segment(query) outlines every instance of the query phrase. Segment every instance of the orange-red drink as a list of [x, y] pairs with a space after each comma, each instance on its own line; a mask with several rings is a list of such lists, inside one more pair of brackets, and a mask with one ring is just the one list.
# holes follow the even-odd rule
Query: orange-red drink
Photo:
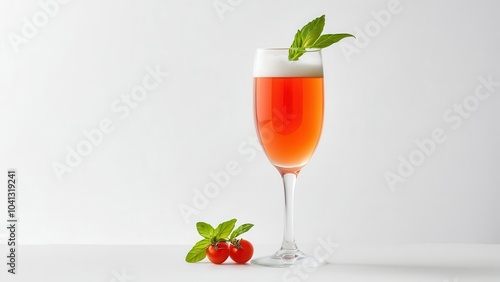
[[279, 49], [257, 50], [254, 66], [254, 94], [255, 122], [259, 138], [267, 156], [275, 167], [282, 173], [297, 173], [310, 159], [318, 143], [321, 134], [323, 119], [324, 98], [323, 83], [323, 70], [320, 52], [309, 52], [297, 61], [289, 61], [284, 51]]
[[319, 140], [322, 131], [324, 101], [323, 90], [323, 77], [256, 77], [254, 81], [255, 99], [255, 114], [257, 130], [263, 147], [270, 161], [282, 172], [297, 170], [306, 164], [314, 152]]

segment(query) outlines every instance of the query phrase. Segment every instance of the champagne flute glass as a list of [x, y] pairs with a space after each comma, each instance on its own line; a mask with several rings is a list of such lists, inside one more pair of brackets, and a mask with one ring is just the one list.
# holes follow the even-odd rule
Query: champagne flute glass
[[269, 160], [277, 169], [281, 175], [284, 183], [285, 205], [284, 235], [281, 248], [273, 255], [252, 260], [254, 264], [277, 267], [285, 267], [302, 265], [311, 266], [318, 266], [325, 263], [323, 259], [306, 255], [298, 249], [294, 237], [294, 228], [293, 209], [295, 182], [300, 171], [307, 163], [313, 154], [320, 138], [323, 121], [324, 102], [323, 69], [321, 53], [321, 49], [299, 49], [305, 53], [296, 61], [288, 61], [288, 54], [290, 48], [263, 48], [256, 51], [254, 62], [254, 112], [256, 128], [260, 142]]

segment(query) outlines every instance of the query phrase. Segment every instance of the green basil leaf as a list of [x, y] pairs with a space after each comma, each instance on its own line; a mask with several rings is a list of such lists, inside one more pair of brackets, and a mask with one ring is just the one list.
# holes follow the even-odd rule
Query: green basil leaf
[[350, 34], [329, 34], [321, 35], [324, 28], [325, 22], [325, 15], [322, 15], [307, 24], [295, 34], [294, 39], [289, 50], [288, 57], [289, 61], [296, 61], [306, 52], [306, 48], [317, 48], [322, 49], [327, 47], [339, 41], [344, 38], [349, 37], [355, 37]]
[[301, 32], [299, 29], [295, 35], [294, 40], [289, 50], [289, 54], [288, 57], [290, 61], [294, 61], [299, 59], [298, 58], [306, 51], [303, 51], [301, 47], [302, 45], [302, 41]]
[[312, 48], [325, 48], [333, 44], [338, 42], [343, 39], [347, 37], [354, 37], [353, 35], [344, 33], [345, 34], [327, 34], [321, 35], [313, 45]]
[[206, 256], [206, 250], [210, 245], [210, 240], [208, 239], [203, 239], [195, 244], [191, 250], [190, 250], [185, 258], [186, 262], [193, 263], [199, 262], [199, 261], [203, 260]]
[[301, 31], [302, 43], [301, 47], [309, 47], [313, 46], [314, 42], [319, 38], [324, 28], [325, 22], [325, 15], [322, 15], [322, 16], [315, 19], [304, 26]]
[[199, 234], [206, 239], [210, 239], [213, 235], [214, 232], [214, 228], [209, 224], [204, 222], [198, 222], [197, 224], [196, 222], [196, 227]]
[[236, 219], [231, 219], [231, 220], [224, 222], [218, 225], [214, 232], [215, 241], [218, 241], [222, 239], [225, 240], [231, 233], [234, 228], [236, 221]]
[[230, 236], [230, 241], [235, 238], [250, 230], [254, 225], [252, 224], [247, 223], [240, 226], [233, 231]]

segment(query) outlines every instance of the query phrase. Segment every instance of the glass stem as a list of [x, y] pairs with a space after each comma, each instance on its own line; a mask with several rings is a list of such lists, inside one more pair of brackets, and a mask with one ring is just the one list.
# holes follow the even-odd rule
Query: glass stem
[[295, 242], [294, 235], [294, 193], [297, 176], [295, 173], [287, 173], [283, 175], [284, 190], [285, 200], [285, 207], [284, 230], [284, 236], [281, 248], [281, 250], [292, 251], [297, 251], [298, 249]]

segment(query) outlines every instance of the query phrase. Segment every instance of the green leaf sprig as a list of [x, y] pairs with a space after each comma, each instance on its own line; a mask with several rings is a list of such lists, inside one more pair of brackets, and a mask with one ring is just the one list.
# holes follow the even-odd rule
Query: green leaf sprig
[[185, 258], [186, 262], [193, 263], [198, 262], [202, 260], [206, 257], [206, 250], [210, 245], [214, 245], [220, 242], [237, 242], [237, 237], [250, 230], [254, 225], [249, 223], [243, 224], [234, 230], [237, 219], [232, 219], [221, 223], [214, 229], [210, 224], [203, 222], [197, 222], [196, 227], [199, 234], [204, 238], [196, 243], [188, 253]]
[[333, 44], [338, 42], [344, 38], [349, 37], [354, 37], [354, 35], [349, 34], [345, 33], [337, 34], [326, 34], [320, 35], [323, 31], [325, 23], [325, 15], [322, 15], [307, 24], [295, 34], [294, 39], [290, 48], [288, 58], [291, 61], [296, 61], [306, 52], [306, 48], [317, 48], [322, 49], [328, 47]]

